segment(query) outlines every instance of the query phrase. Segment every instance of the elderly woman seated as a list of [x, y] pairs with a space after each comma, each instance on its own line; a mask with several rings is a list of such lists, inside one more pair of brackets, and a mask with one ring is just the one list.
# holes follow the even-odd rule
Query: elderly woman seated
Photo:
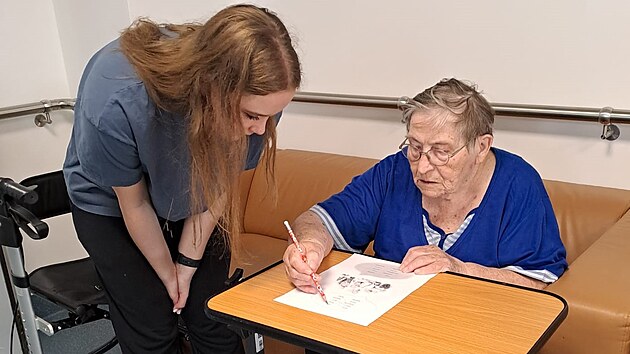
[[400, 146], [400, 151], [383, 159], [371, 169], [354, 179], [343, 191], [312, 207], [295, 220], [294, 229], [307, 256], [308, 264], [303, 261], [295, 245], [289, 245], [283, 257], [288, 277], [298, 289], [311, 293], [317, 292], [310, 277], [333, 247], [356, 252], [363, 252], [372, 240], [376, 257], [401, 263], [401, 271], [423, 274], [451, 271], [536, 288], [543, 288], [560, 277], [567, 267], [566, 252], [561, 240], [555, 215], [541, 178], [534, 168], [520, 157], [492, 146], [494, 111], [485, 98], [474, 87], [456, 79], [445, 79], [406, 102], [402, 115], [408, 132]]

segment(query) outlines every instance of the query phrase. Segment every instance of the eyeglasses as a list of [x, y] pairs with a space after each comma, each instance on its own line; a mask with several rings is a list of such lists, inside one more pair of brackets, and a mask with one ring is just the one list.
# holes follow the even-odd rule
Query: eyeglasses
[[469, 144], [467, 143], [450, 153], [441, 149], [434, 149], [433, 147], [424, 153], [421, 149], [421, 147], [411, 144], [407, 138], [399, 145], [399, 147], [410, 162], [415, 162], [421, 159], [422, 155], [426, 155], [428, 159], [429, 163], [435, 166], [442, 166], [448, 163], [448, 161]]

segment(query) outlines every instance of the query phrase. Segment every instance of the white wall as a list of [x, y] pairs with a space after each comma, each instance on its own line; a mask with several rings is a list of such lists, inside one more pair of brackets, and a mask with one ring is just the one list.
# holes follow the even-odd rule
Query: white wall
[[[495, 0], [445, 2], [400, 0], [393, 5], [374, 1], [254, 1], [276, 11], [296, 37], [304, 68], [304, 91], [390, 96], [413, 95], [444, 77], [454, 76], [476, 82], [491, 102], [587, 107], [611, 107], [630, 110], [630, 69], [626, 60], [630, 51], [630, 30], [630, 23], [624, 19], [630, 11], [630, 3], [621, 0], [600, 2], [563, 0], [551, 2], [540, 0], [524, 2], [507, 2]], [[497, 117], [494, 145], [520, 154], [537, 168], [544, 178], [630, 189], [630, 168], [626, 162], [630, 151], [630, 125], [621, 125], [621, 138], [614, 142], [600, 140], [601, 127], [597, 124]], [[374, 110], [293, 103], [287, 110], [279, 131], [279, 147], [335, 152], [379, 158], [395, 151], [403, 133], [397, 112], [390, 110]], [[130, 17], [149, 16], [162, 21], [204, 21], [211, 13], [234, 1], [187, 1], [186, 6], [169, 1], [129, 0]]]
[[[278, 13], [298, 39], [305, 71], [305, 90], [315, 91], [392, 96], [413, 94], [447, 76], [467, 78], [476, 82], [487, 92], [490, 100], [500, 102], [629, 108], [628, 91], [630, 87], [630, 73], [626, 60], [630, 47], [630, 28], [626, 17], [630, 10], [630, 3], [623, 0], [594, 2], [573, 0], [510, 2], [495, 0], [437, 2], [433, 1], [401, 0], [393, 2], [354, 0], [286, 1], [252, 1], [267, 6]], [[204, 20], [215, 11], [234, 1], [214, 1], [188, 0], [183, 3], [164, 0], [128, 0], [131, 18], [143, 15], [166, 21]]]
[[[630, 109], [630, 41], [629, 2], [623, 0], [594, 2], [573, 0], [512, 2], [492, 0], [442, 2], [401, 0], [395, 2], [346, 0], [296, 1], [254, 1], [276, 11], [296, 38], [304, 69], [304, 91], [390, 96], [413, 95], [443, 77], [454, 76], [475, 81], [491, 102], [521, 103]], [[0, 108], [52, 98], [74, 97], [81, 72], [90, 54], [112, 38], [134, 18], [144, 15], [165, 22], [204, 21], [215, 12], [234, 1], [167, 0], [117, 0], [113, 1], [51, 0], [35, 0], [26, 2], [7, 1], [0, 13], [0, 30], [6, 34], [0, 56]], [[630, 189], [630, 169], [627, 162], [630, 151], [630, 125], [621, 125], [621, 138], [615, 142], [600, 141], [601, 127], [596, 124], [498, 117], [494, 144], [522, 155], [536, 167], [544, 178]], [[279, 129], [279, 147], [326, 151], [379, 158], [395, 151], [404, 133], [397, 111], [292, 103], [287, 109]], [[68, 113], [53, 113], [54, 125], [36, 129], [30, 116], [0, 121], [0, 175], [20, 179], [28, 175], [60, 168], [72, 122]], [[69, 220], [60, 221], [63, 235], [51, 236], [49, 240], [24, 245], [28, 270], [47, 263], [83, 256], [84, 252], [73, 236]], [[6, 334], [5, 296], [0, 288], [0, 353], [4, 350]]]
[[129, 25], [128, 5], [126, 0], [89, 1], [79, 0], [53, 0], [62, 50], [67, 73], [67, 78], [73, 97], [75, 97], [81, 75], [85, 65], [93, 53], [104, 45], [117, 37], [120, 30]]
[[[3, 38], [3, 47], [0, 51], [0, 107], [8, 106], [38, 101], [44, 98], [55, 98], [69, 96], [69, 91], [65, 76], [65, 71], [55, 17], [54, 17], [52, 1], [48, 0], [37, 0], [26, 2], [12, 1], [3, 4], [3, 9], [0, 13], [0, 29], [6, 34]], [[0, 155], [1, 166], [5, 166], [4, 154]]]

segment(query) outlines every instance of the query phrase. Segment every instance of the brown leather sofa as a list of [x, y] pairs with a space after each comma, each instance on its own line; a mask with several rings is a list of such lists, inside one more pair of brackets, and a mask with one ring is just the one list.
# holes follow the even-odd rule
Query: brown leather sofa
[[[560, 279], [545, 289], [563, 297], [569, 304], [568, 316], [540, 352], [547, 353], [630, 353], [630, 191], [553, 181], [545, 181], [558, 221], [562, 238], [567, 250], [569, 269]], [[370, 168], [378, 160], [332, 154], [292, 150], [278, 150], [275, 169], [278, 194], [275, 202], [262, 167], [244, 173], [241, 180], [241, 197], [243, 201], [243, 256], [233, 262], [233, 267], [244, 267], [246, 276], [280, 260], [287, 245], [287, 233], [283, 226], [284, 219], [291, 221], [314, 204], [341, 190], [352, 178]], [[303, 349], [265, 338], [265, 353], [303, 353]]]

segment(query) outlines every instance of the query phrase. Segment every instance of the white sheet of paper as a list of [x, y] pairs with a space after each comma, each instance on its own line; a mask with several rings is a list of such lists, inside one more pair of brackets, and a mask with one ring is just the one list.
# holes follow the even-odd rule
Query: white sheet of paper
[[357, 254], [353, 254], [352, 256], [321, 273], [320, 284], [324, 290], [329, 304], [325, 303], [318, 294], [307, 294], [296, 288], [273, 300], [287, 305], [365, 326], [377, 319], [415, 290], [432, 278], [436, 274], [422, 275], [401, 272], [397, 263]]

